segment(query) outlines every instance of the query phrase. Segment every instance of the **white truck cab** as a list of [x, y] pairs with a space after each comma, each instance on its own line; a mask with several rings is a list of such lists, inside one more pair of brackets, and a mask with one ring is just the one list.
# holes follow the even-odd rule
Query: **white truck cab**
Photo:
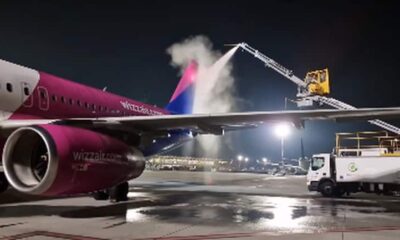
[[331, 177], [331, 172], [330, 161], [331, 155], [329, 154], [316, 154], [312, 156], [308, 173], [307, 174], [307, 185], [310, 191], [317, 191], [318, 186], [320, 182], [323, 178], [327, 178], [330, 179]]

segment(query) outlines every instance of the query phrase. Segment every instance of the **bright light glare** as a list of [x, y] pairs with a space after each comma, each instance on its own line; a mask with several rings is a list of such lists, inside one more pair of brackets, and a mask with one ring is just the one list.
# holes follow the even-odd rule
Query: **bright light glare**
[[248, 162], [249, 160], [248, 156], [247, 158], [246, 156], [245, 161]]
[[281, 123], [277, 125], [276, 124], [274, 131], [277, 137], [278, 136], [280, 138], [284, 138], [288, 136], [290, 133], [290, 125], [287, 123]]
[[139, 208], [138, 208], [135, 208], [131, 209], [127, 209], [126, 214], [126, 222], [142, 222], [146, 220], [146, 215], [142, 214], [140, 211], [144, 210]]
[[243, 160], [243, 156], [242, 155], [238, 155], [237, 158], [240, 162], [241, 161]]

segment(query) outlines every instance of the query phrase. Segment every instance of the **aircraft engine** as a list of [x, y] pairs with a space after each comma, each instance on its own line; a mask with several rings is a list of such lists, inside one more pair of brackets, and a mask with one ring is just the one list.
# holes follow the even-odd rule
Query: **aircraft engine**
[[108, 188], [137, 177], [143, 172], [145, 165], [145, 160], [142, 153], [137, 149], [129, 146], [119, 140], [106, 135], [89, 130], [73, 127], [47, 124], [29, 127], [23, 127], [16, 130], [10, 135], [5, 144], [3, 154], [3, 166], [7, 179], [14, 188], [22, 192], [31, 194], [52, 196], [85, 193]]

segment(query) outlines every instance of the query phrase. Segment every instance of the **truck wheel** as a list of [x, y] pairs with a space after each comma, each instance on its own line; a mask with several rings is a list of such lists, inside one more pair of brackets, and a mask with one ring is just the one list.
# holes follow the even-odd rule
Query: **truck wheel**
[[325, 197], [333, 197], [335, 194], [336, 190], [334, 184], [330, 181], [324, 181], [324, 182], [320, 184], [319, 189], [320, 193]]
[[4, 192], [8, 189], [9, 185], [9, 183], [5, 176], [5, 174], [1, 172], [0, 175], [0, 193]]
[[346, 193], [345, 189], [344, 189], [340, 187], [336, 187], [334, 195], [336, 197], [341, 197]]
[[111, 188], [109, 192], [110, 197], [110, 201], [113, 202], [127, 201], [128, 199], [127, 194], [128, 196], [129, 189], [129, 185], [127, 181], [116, 186]]

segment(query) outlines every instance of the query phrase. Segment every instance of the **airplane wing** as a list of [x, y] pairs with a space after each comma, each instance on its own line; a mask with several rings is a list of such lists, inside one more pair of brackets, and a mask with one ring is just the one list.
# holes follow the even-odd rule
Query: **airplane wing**
[[24, 126], [53, 123], [54, 124], [69, 125], [87, 128], [103, 128], [142, 132], [151, 132], [177, 130], [184, 129], [202, 133], [220, 134], [226, 131], [247, 128], [252, 128], [270, 122], [279, 122], [284, 121], [293, 123], [301, 126], [304, 121], [313, 120], [353, 121], [358, 120], [372, 120], [377, 118], [384, 119], [395, 119], [400, 118], [400, 108], [362, 108], [354, 110], [335, 110], [331, 109], [317, 110], [278, 111], [244, 112], [234, 113], [200, 114], [167, 115], [145, 116], [112, 117], [90, 118], [29, 120], [7, 120], [0, 123], [0, 128], [9, 130]]
[[323, 110], [291, 111], [274, 111], [227, 113], [211, 114], [168, 115], [136, 117], [104, 118], [100, 118], [96, 121], [92, 123], [99, 126], [120, 125], [145, 131], [164, 130], [186, 129], [206, 133], [213, 133], [217, 134], [222, 130], [226, 131], [239, 129], [256, 127], [269, 122], [283, 122], [281, 121], [291, 122], [296, 125], [302, 125], [304, 121], [313, 120], [355, 121], [356, 120], [369, 120], [378, 118], [385, 119], [389, 118], [391, 119], [400, 118], [400, 108], [365, 108], [367, 109], [347, 110], [335, 110], [329, 109]]

